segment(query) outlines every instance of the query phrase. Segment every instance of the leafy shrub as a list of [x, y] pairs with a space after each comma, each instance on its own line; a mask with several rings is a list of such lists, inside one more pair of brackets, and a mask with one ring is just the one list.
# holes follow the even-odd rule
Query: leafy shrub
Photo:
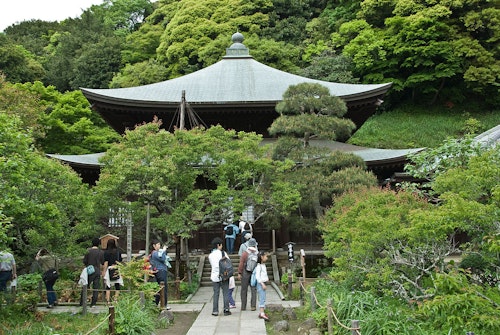
[[[373, 335], [377, 334], [392, 335], [409, 335], [418, 334], [423, 335], [432, 333], [426, 333], [414, 320], [411, 309], [401, 301], [390, 297], [380, 297], [376, 296], [370, 292], [352, 291], [330, 279], [320, 279], [314, 283], [316, 297], [320, 305], [318, 306], [312, 314], [318, 326], [326, 330], [328, 317], [327, 300], [331, 299], [332, 309], [336, 317], [344, 327], [350, 327], [352, 320], [360, 320], [361, 331], [363, 335]], [[342, 326], [334, 325], [334, 334], [345, 334], [346, 330]]]
[[146, 306], [141, 305], [138, 295], [125, 293], [120, 295], [120, 298], [115, 306], [115, 326], [116, 334], [135, 335], [151, 335], [157, 325], [157, 310], [152, 303], [146, 303]]
[[189, 295], [195, 293], [198, 288], [198, 280], [199, 276], [198, 274], [194, 274], [192, 279], [191, 284], [187, 281], [183, 281], [180, 283], [180, 287], [181, 297], [183, 299], [187, 298]]
[[434, 288], [428, 292], [435, 297], [424, 302], [417, 311], [417, 316], [426, 322], [428, 328], [433, 330], [437, 333], [445, 333], [453, 330], [455, 334], [463, 334], [471, 331], [478, 335], [484, 335], [497, 333], [500, 328], [500, 309], [497, 307], [500, 302], [500, 296], [497, 288], [483, 287], [479, 285], [473, 284], [469, 281], [465, 272], [461, 271], [446, 273], [437, 273], [434, 279]]

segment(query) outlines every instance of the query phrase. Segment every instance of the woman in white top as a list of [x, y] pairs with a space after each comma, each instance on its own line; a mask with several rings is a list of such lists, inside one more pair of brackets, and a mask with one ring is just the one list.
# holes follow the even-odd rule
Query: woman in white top
[[265, 263], [267, 261], [269, 254], [265, 252], [260, 252], [258, 256], [257, 264], [255, 270], [255, 275], [257, 283], [257, 291], [259, 299], [259, 318], [266, 320], [264, 321], [269, 321], [269, 317], [265, 313], [266, 291], [267, 288], [266, 283], [269, 280]]

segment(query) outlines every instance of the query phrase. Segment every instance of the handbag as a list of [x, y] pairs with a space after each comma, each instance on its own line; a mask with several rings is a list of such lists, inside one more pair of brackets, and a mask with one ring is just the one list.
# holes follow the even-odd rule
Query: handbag
[[119, 269], [115, 267], [110, 267], [108, 268], [109, 276], [110, 280], [116, 280], [120, 279]]
[[59, 275], [56, 269], [54, 268], [50, 268], [50, 269], [43, 273], [42, 278], [43, 281], [46, 282], [50, 282], [54, 281], [58, 279]]
[[87, 274], [90, 275], [91, 275], [95, 273], [95, 269], [93, 265], [89, 265], [85, 268], [87, 269]]

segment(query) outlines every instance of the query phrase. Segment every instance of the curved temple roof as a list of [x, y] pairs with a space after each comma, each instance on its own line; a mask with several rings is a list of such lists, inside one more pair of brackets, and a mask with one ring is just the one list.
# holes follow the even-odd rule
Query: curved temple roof
[[[203, 69], [178, 78], [136, 87], [109, 89], [80, 88], [95, 109], [119, 132], [123, 132], [126, 128], [145, 121], [145, 116], [154, 114], [167, 121], [176, 112], [184, 92], [186, 100], [196, 111], [203, 121], [206, 116], [209, 124], [221, 123], [224, 127], [248, 131], [267, 129], [274, 118], [278, 116], [274, 109], [276, 103], [282, 100], [283, 93], [292, 85], [306, 82], [317, 83], [329, 88], [331, 94], [342, 98], [347, 103], [349, 110], [354, 107], [363, 109], [345, 116], [351, 118], [359, 127], [374, 111], [376, 107], [382, 102], [382, 98], [390, 87], [392, 83], [376, 84], [343, 84], [312, 79], [292, 74], [272, 68], [253, 59], [248, 50], [242, 43], [243, 37], [239, 32], [232, 36], [233, 43], [222, 60]], [[239, 129], [237, 122], [225, 124], [227, 117], [214, 116], [228, 111], [240, 114], [250, 111], [255, 115], [268, 116], [260, 121], [267, 124], [252, 128], [243, 126]], [[242, 119], [240, 124], [252, 123], [252, 120]], [[142, 114], [131, 117], [133, 113]]]

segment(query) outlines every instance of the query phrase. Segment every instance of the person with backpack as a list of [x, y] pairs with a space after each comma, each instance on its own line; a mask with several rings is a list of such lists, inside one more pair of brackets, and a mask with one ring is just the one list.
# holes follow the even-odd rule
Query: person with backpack
[[[232, 270], [232, 265], [226, 261], [230, 258], [227, 253], [223, 251], [223, 240], [219, 237], [217, 237], [212, 240], [213, 249], [209, 255], [209, 260], [211, 267], [211, 274], [210, 278], [212, 282], [214, 295], [213, 298], [213, 305], [212, 316], [219, 316], [219, 301], [220, 291], [222, 288], [223, 304], [223, 311], [225, 316], [231, 315], [229, 308], [229, 278], [233, 275]], [[227, 263], [227, 267], [231, 266], [231, 269], [225, 267]]]
[[257, 243], [255, 239], [251, 238], [248, 242], [248, 247], [246, 251], [241, 256], [238, 268], [238, 279], [241, 280], [241, 309], [242, 311], [246, 310], [247, 300], [248, 287], [250, 287], [251, 295], [250, 306], [252, 311], [256, 311], [256, 287], [252, 287], [250, 284], [251, 275], [253, 271], [257, 264], [258, 256]]
[[248, 241], [252, 238], [252, 234], [250, 233], [246, 233], [244, 236], [245, 242], [240, 245], [238, 253], [238, 256], [241, 257], [243, 253], [247, 250], [248, 246]]
[[246, 219], [242, 216], [240, 217], [239, 226], [239, 230], [241, 233], [241, 243], [245, 243], [246, 241], [244, 237], [246, 233], [249, 233], [253, 235], [253, 228], [252, 224], [245, 220]]
[[233, 254], [234, 252], [234, 248], [236, 236], [239, 232], [239, 228], [234, 223], [230, 223], [224, 227], [225, 238], [226, 242], [226, 249], [229, 254]]

